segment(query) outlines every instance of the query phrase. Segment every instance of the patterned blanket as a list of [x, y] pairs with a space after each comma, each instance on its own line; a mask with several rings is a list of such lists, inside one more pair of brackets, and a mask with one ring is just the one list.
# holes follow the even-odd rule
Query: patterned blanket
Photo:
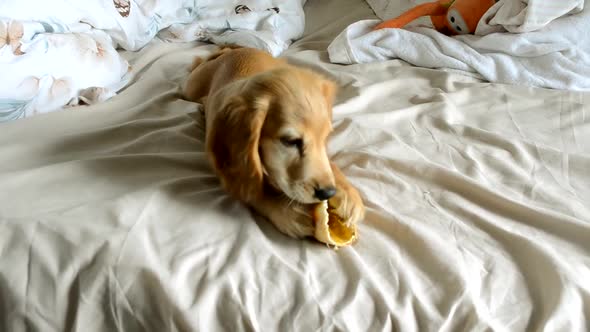
[[306, 0], [283, 1], [277, 0], [135, 0], [90, 0], [82, 2], [71, 0], [46, 1], [42, 0], [5, 0], [0, 3], [0, 71], [2, 75], [0, 82], [0, 122], [18, 119], [36, 114], [54, 111], [70, 105], [90, 104], [106, 100], [114, 95], [126, 84], [133, 73], [126, 60], [119, 55], [118, 49], [137, 51], [156, 38], [170, 42], [206, 41], [218, 44], [230, 43], [264, 49], [278, 56], [294, 40], [303, 35], [304, 23], [303, 6]]

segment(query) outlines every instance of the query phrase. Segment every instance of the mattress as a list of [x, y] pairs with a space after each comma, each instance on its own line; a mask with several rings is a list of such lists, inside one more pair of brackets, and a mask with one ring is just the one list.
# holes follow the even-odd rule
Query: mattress
[[123, 52], [140, 74], [123, 91], [108, 101], [87, 107], [74, 107], [0, 125], [0, 331], [588, 331], [590, 306], [590, 93], [554, 90], [488, 83], [451, 71], [418, 68], [398, 60], [346, 66], [329, 63], [326, 47], [350, 23], [376, 16], [362, 0], [309, 0], [306, 5], [306, 33], [284, 53], [291, 62], [317, 70], [336, 80], [340, 88], [334, 109], [334, 132], [328, 145], [331, 157], [361, 193], [368, 209], [357, 244], [336, 251], [313, 241], [290, 239], [224, 193], [205, 158], [202, 106], [182, 99], [181, 86], [193, 57], [212, 53], [217, 46], [201, 43], [153, 43], [138, 52]]

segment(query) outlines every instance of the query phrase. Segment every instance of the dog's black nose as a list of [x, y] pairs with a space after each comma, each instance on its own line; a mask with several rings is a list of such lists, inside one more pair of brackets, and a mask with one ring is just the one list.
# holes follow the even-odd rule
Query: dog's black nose
[[332, 197], [336, 194], [336, 188], [330, 186], [330, 187], [319, 188], [315, 188], [314, 194], [317, 199], [322, 200], [327, 200]]

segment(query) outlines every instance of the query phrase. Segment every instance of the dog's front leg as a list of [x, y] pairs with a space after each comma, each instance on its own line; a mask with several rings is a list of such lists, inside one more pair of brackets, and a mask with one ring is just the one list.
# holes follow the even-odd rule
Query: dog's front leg
[[336, 209], [336, 213], [350, 224], [355, 224], [359, 222], [364, 218], [365, 212], [365, 207], [361, 196], [356, 188], [352, 185], [341, 171], [338, 166], [331, 162], [331, 166], [335, 179], [337, 191], [336, 195], [330, 199], [331, 203]]
[[257, 212], [268, 219], [278, 230], [287, 235], [294, 238], [302, 238], [314, 235], [315, 228], [311, 213], [312, 205], [306, 205], [291, 201], [284, 197], [276, 196], [265, 196], [251, 203], [252, 208]]

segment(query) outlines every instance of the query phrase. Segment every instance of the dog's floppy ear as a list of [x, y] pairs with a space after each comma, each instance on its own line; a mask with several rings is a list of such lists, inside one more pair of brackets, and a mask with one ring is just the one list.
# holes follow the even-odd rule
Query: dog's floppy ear
[[263, 182], [263, 169], [259, 154], [259, 141], [262, 129], [268, 110], [268, 101], [262, 96], [251, 101], [241, 96], [232, 96], [216, 115], [207, 139], [208, 154], [217, 173], [220, 177], [224, 187], [232, 196], [248, 202], [261, 193]]
[[337, 92], [336, 84], [330, 80], [324, 79], [322, 83], [322, 92], [324, 96], [330, 105], [333, 103]]
[[321, 89], [322, 93], [326, 100], [330, 114], [330, 119], [332, 116], [332, 107], [336, 97], [337, 89], [336, 84], [330, 80], [324, 79], [321, 83]]

